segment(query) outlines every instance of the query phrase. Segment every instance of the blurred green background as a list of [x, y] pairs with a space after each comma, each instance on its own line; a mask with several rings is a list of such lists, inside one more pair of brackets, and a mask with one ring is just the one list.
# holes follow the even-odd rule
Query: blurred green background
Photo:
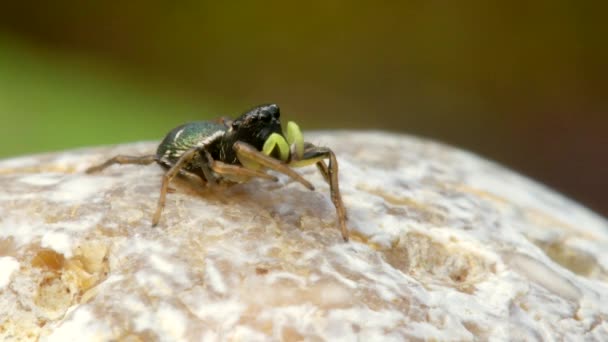
[[255, 104], [273, 102], [280, 104], [284, 118], [296, 120], [305, 129], [382, 129], [429, 137], [478, 152], [555, 188], [608, 216], [608, 112], [608, 52], [607, 2], [545, 1], [471, 2], [415, 1], [388, 2], [330, 1], [287, 2], [283, 1], [149, 1], [111, 2], [58, 0], [51, 2], [5, 2], [0, 7], [0, 157], [83, 146], [141, 140], [160, 140], [168, 129], [184, 121], [236, 115]]

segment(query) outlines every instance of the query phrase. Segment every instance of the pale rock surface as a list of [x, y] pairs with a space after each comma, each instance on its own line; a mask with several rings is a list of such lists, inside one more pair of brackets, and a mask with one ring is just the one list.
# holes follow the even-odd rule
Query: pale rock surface
[[150, 154], [156, 149], [152, 142], [18, 158], [0, 162], [0, 340], [84, 341], [105, 340], [229, 340], [252, 341], [281, 340], [382, 341], [423, 340], [608, 340], [608, 221], [542, 186], [469, 153], [439, 144], [401, 135], [343, 132], [312, 134], [309, 141], [332, 147], [339, 158], [342, 194], [349, 214], [350, 243], [342, 242], [326, 185], [314, 167], [299, 169], [318, 188], [314, 193], [282, 177], [279, 183], [256, 181], [227, 188], [209, 189], [189, 180], [174, 181], [159, 227], [149, 226], [158, 196], [162, 169], [158, 166], [114, 166], [96, 175], [83, 174], [84, 169], [117, 154]]

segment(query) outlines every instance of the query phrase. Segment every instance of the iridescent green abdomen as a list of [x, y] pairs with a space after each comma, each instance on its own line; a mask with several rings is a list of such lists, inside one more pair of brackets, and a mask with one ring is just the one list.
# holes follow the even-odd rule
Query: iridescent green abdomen
[[193, 147], [207, 146], [204, 148], [213, 155], [216, 150], [219, 150], [221, 139], [227, 129], [224, 124], [206, 121], [198, 121], [185, 124], [177, 127], [170, 131], [159, 145], [157, 149], [156, 156], [157, 160], [162, 164], [169, 166], [174, 164], [182, 154]]

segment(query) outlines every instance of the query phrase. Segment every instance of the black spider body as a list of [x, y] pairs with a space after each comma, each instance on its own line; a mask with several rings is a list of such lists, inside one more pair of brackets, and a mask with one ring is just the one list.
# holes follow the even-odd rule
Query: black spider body
[[[241, 165], [233, 148], [234, 142], [239, 141], [247, 143], [260, 150], [266, 140], [272, 133], [283, 134], [281, 128], [279, 107], [273, 104], [256, 107], [246, 112], [234, 121], [225, 122], [203, 121], [192, 122], [178, 126], [169, 132], [158, 146], [156, 153], [156, 161], [165, 168], [169, 168], [174, 165], [183, 154], [190, 149], [198, 147], [202, 151], [208, 152], [213, 160], [235, 165]], [[198, 162], [205, 156], [197, 156], [184, 166], [184, 170], [199, 175], [205, 180], [205, 176]]]

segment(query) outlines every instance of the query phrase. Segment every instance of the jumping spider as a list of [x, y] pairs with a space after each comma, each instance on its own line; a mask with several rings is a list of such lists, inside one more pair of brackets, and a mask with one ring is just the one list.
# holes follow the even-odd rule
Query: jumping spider
[[[170, 181], [180, 172], [194, 174], [207, 183], [214, 184], [221, 182], [241, 183], [256, 177], [278, 182], [276, 177], [266, 173], [263, 169], [270, 169], [284, 174], [313, 191], [314, 186], [291, 168], [315, 164], [330, 187], [331, 199], [336, 209], [338, 222], [344, 242], [349, 240], [349, 233], [346, 226], [347, 214], [339, 191], [338, 174], [338, 165], [335, 155], [329, 148], [316, 146], [303, 140], [303, 136], [297, 124], [288, 121], [285, 133], [282, 133], [279, 107], [275, 104], [256, 106], [233, 121], [223, 118], [216, 121], [203, 121], [188, 123], [177, 127], [170, 131], [159, 145], [155, 155], [135, 156], [116, 156], [99, 165], [87, 169], [86, 173], [94, 173], [114, 164], [136, 164], [145, 165], [156, 162], [167, 170], [163, 176], [157, 207], [152, 220], [152, 225], [156, 226], [160, 219]], [[327, 158], [329, 163], [324, 163]]]

